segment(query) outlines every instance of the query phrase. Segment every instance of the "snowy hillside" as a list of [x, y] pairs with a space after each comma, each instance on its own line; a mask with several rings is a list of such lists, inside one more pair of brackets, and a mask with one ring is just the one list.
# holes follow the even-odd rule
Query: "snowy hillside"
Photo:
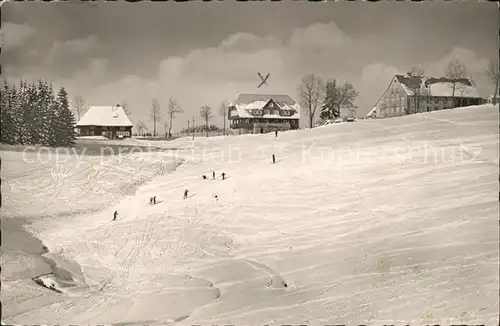
[[[30, 203], [4, 208], [9, 215], [52, 215], [27, 226], [49, 249], [47, 256], [73, 275], [70, 286], [53, 274], [43, 277], [44, 282], [52, 282], [62, 293], [47, 290], [30, 281], [2, 283], [3, 323], [166, 325], [171, 322], [184, 325], [231, 324], [235, 325], [332, 324], [473, 324], [498, 325], [499, 301], [499, 201], [499, 125], [498, 107], [478, 106], [384, 120], [369, 120], [280, 133], [277, 138], [273, 134], [189, 139], [183, 138], [162, 145], [183, 147], [174, 161], [184, 160], [175, 172], [154, 178], [127, 198], [110, 186], [122, 182], [123, 174], [112, 172], [99, 174], [91, 164], [66, 172], [75, 176], [74, 188], [69, 181], [61, 189], [74, 200], [69, 209], [80, 205], [103, 210], [76, 216], [59, 216], [56, 212], [69, 210], [57, 207], [46, 184], [49, 165], [42, 167], [18, 164], [3, 165], [3, 171], [15, 165], [16, 170], [8, 171], [17, 184], [30, 184], [16, 193], [3, 189], [1, 195]], [[145, 170], [144, 154], [130, 154], [125, 161], [140, 176]], [[96, 194], [76, 192], [87, 187], [103, 191]], [[14, 162], [22, 154], [9, 152], [7, 158]], [[156, 196], [159, 204], [148, 204], [150, 196]], [[119, 214], [117, 221], [110, 222], [115, 209]], [[188, 199], [181, 198], [185, 189], [190, 191]], [[276, 154], [277, 164], [271, 164], [271, 154]], [[92, 172], [97, 173], [94, 177], [78, 177]], [[8, 275], [16, 275], [13, 265]], [[222, 171], [229, 177], [221, 180]], [[218, 177], [212, 181], [212, 170]]]

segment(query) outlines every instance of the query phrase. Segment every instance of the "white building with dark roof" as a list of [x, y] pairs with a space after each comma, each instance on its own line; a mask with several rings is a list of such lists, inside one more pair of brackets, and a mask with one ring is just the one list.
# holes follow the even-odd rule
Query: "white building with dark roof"
[[243, 129], [255, 133], [261, 133], [282, 130], [293, 130], [299, 128], [300, 108], [298, 104], [290, 96], [286, 95], [256, 94], [240, 94], [237, 99], [228, 106], [228, 117], [231, 129]]
[[123, 138], [131, 138], [133, 125], [121, 106], [117, 105], [118, 106], [92, 106], [76, 124], [79, 136], [103, 136], [110, 139]]
[[446, 78], [425, 77], [408, 75], [395, 75], [386, 89], [375, 105], [376, 110], [374, 115], [379, 118], [398, 116], [415, 113], [447, 109], [466, 106], [477, 105], [482, 103], [482, 99], [478, 94], [474, 83], [468, 78], [461, 78], [455, 81], [455, 89], [453, 95], [453, 80]]

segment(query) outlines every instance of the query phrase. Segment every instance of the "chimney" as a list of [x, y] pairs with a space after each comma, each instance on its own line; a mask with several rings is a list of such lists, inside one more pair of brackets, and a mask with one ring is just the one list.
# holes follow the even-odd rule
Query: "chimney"
[[412, 72], [407, 72], [407, 76], [411, 77], [412, 76]]

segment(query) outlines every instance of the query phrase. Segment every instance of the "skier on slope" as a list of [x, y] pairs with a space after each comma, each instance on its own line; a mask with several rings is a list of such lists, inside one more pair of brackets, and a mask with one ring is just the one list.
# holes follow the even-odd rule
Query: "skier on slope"
[[153, 199], [153, 203], [155, 206], [156, 202], [156, 196], [154, 196]]
[[113, 215], [114, 216], [112, 221], [116, 221], [116, 219], [118, 215], [118, 213], [116, 209]]
[[272, 154], [272, 161], [274, 165], [276, 161], [275, 159], [275, 155], [273, 154]]
[[188, 196], [188, 192], [189, 192], [187, 188], [184, 193], [184, 197], [182, 198], [186, 199]]
[[225, 179], [226, 174], [224, 172], [220, 175], [222, 176], [222, 180], [226, 180]]
[[213, 178], [215, 181], [215, 171], [213, 171]]

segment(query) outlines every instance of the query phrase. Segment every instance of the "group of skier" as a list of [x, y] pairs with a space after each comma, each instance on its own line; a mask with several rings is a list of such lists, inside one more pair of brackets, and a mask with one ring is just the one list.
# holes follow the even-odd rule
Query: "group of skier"
[[[156, 205], [154, 204], [158, 203], [156, 201], [156, 196], [152, 196], [154, 197], [150, 197], [150, 204]], [[189, 190], [185, 189], [183, 197], [183, 199], [187, 199], [188, 198]], [[115, 221], [118, 215], [118, 211], [115, 211], [113, 217], [113, 221]], [[274, 164], [276, 163], [276, 159], [274, 154], [272, 154], [272, 163]], [[225, 180], [226, 176], [225, 171], [221, 173], [222, 180]], [[214, 171], [213, 170], [212, 175], [213, 180], [217, 179], [216, 178], [216, 172]], [[206, 180], [207, 179], [208, 179], [206, 175], [202, 175], [202, 179]], [[220, 196], [216, 195], [214, 197], [218, 203], [218, 201], [219, 197]], [[279, 136], [278, 135], [278, 131], [275, 131], [275, 137]]]

